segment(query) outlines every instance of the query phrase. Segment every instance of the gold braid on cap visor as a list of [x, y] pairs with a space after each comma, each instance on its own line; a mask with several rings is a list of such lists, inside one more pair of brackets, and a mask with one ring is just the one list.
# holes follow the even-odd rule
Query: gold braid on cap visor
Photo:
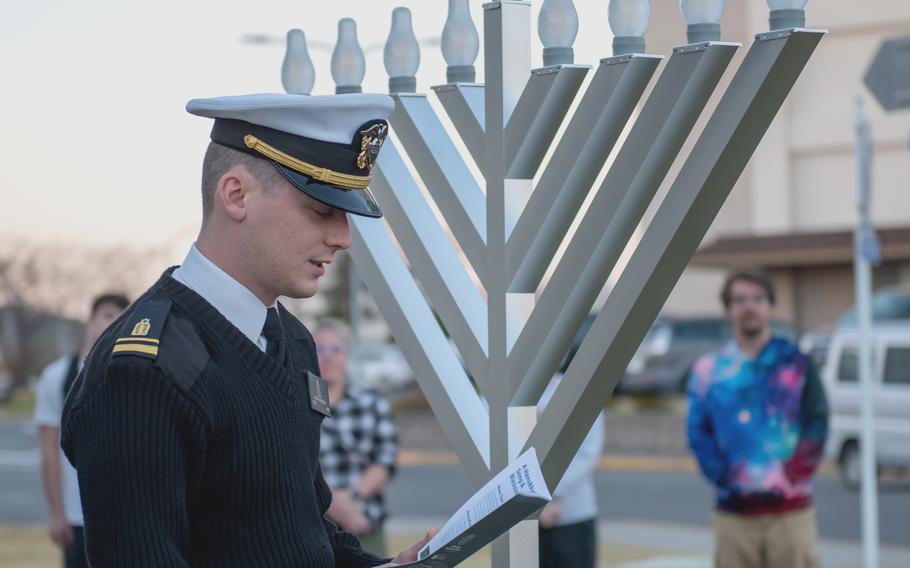
[[298, 159], [260, 140], [254, 136], [249, 134], [244, 136], [245, 145], [272, 160], [295, 171], [311, 177], [316, 180], [336, 186], [340, 189], [346, 189], [351, 190], [368, 188], [372, 176], [358, 176], [336, 172]]

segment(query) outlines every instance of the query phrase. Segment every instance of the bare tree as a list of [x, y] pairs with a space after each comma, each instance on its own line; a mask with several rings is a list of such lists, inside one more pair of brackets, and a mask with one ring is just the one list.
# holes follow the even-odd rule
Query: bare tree
[[10, 388], [0, 388], [0, 402], [7, 399], [46, 363], [60, 353], [50, 353], [47, 345], [35, 345], [38, 323], [62, 319], [81, 320], [85, 317], [91, 298], [100, 293], [111, 291], [123, 292], [134, 298], [157, 278], [167, 254], [166, 247], [131, 248], [124, 246], [95, 247], [59, 242], [38, 242], [22, 238], [9, 237], [0, 242], [0, 376], [5, 370], [10, 377]]

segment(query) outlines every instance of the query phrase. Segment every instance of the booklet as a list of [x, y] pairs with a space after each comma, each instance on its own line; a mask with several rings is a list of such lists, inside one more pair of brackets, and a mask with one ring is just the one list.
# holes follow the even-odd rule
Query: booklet
[[493, 478], [478, 491], [448, 520], [433, 539], [418, 553], [418, 561], [402, 565], [417, 568], [452, 568], [542, 507], [552, 499], [542, 475], [535, 449], [531, 448]]

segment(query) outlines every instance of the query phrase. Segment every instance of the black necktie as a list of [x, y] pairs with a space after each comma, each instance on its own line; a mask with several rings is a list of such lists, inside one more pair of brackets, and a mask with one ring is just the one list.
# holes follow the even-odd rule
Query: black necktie
[[280, 364], [284, 364], [286, 348], [284, 330], [278, 312], [276, 308], [268, 308], [265, 322], [263, 327], [262, 334], [267, 339], [267, 349], [266, 353], [276, 359]]

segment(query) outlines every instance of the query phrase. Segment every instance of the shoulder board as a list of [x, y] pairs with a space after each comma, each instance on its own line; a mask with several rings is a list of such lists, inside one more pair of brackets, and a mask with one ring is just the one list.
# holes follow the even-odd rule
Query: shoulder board
[[150, 300], [137, 305], [130, 316], [124, 319], [119, 332], [116, 336], [112, 351], [112, 357], [128, 355], [156, 360], [158, 353], [160, 340], [171, 306], [170, 301]]
[[196, 380], [206, 365], [209, 359], [208, 351], [194, 328], [192, 323], [175, 312], [169, 319], [162, 340], [167, 344], [162, 353], [157, 359], [154, 364], [158, 367], [180, 387], [184, 390], [191, 389]]

